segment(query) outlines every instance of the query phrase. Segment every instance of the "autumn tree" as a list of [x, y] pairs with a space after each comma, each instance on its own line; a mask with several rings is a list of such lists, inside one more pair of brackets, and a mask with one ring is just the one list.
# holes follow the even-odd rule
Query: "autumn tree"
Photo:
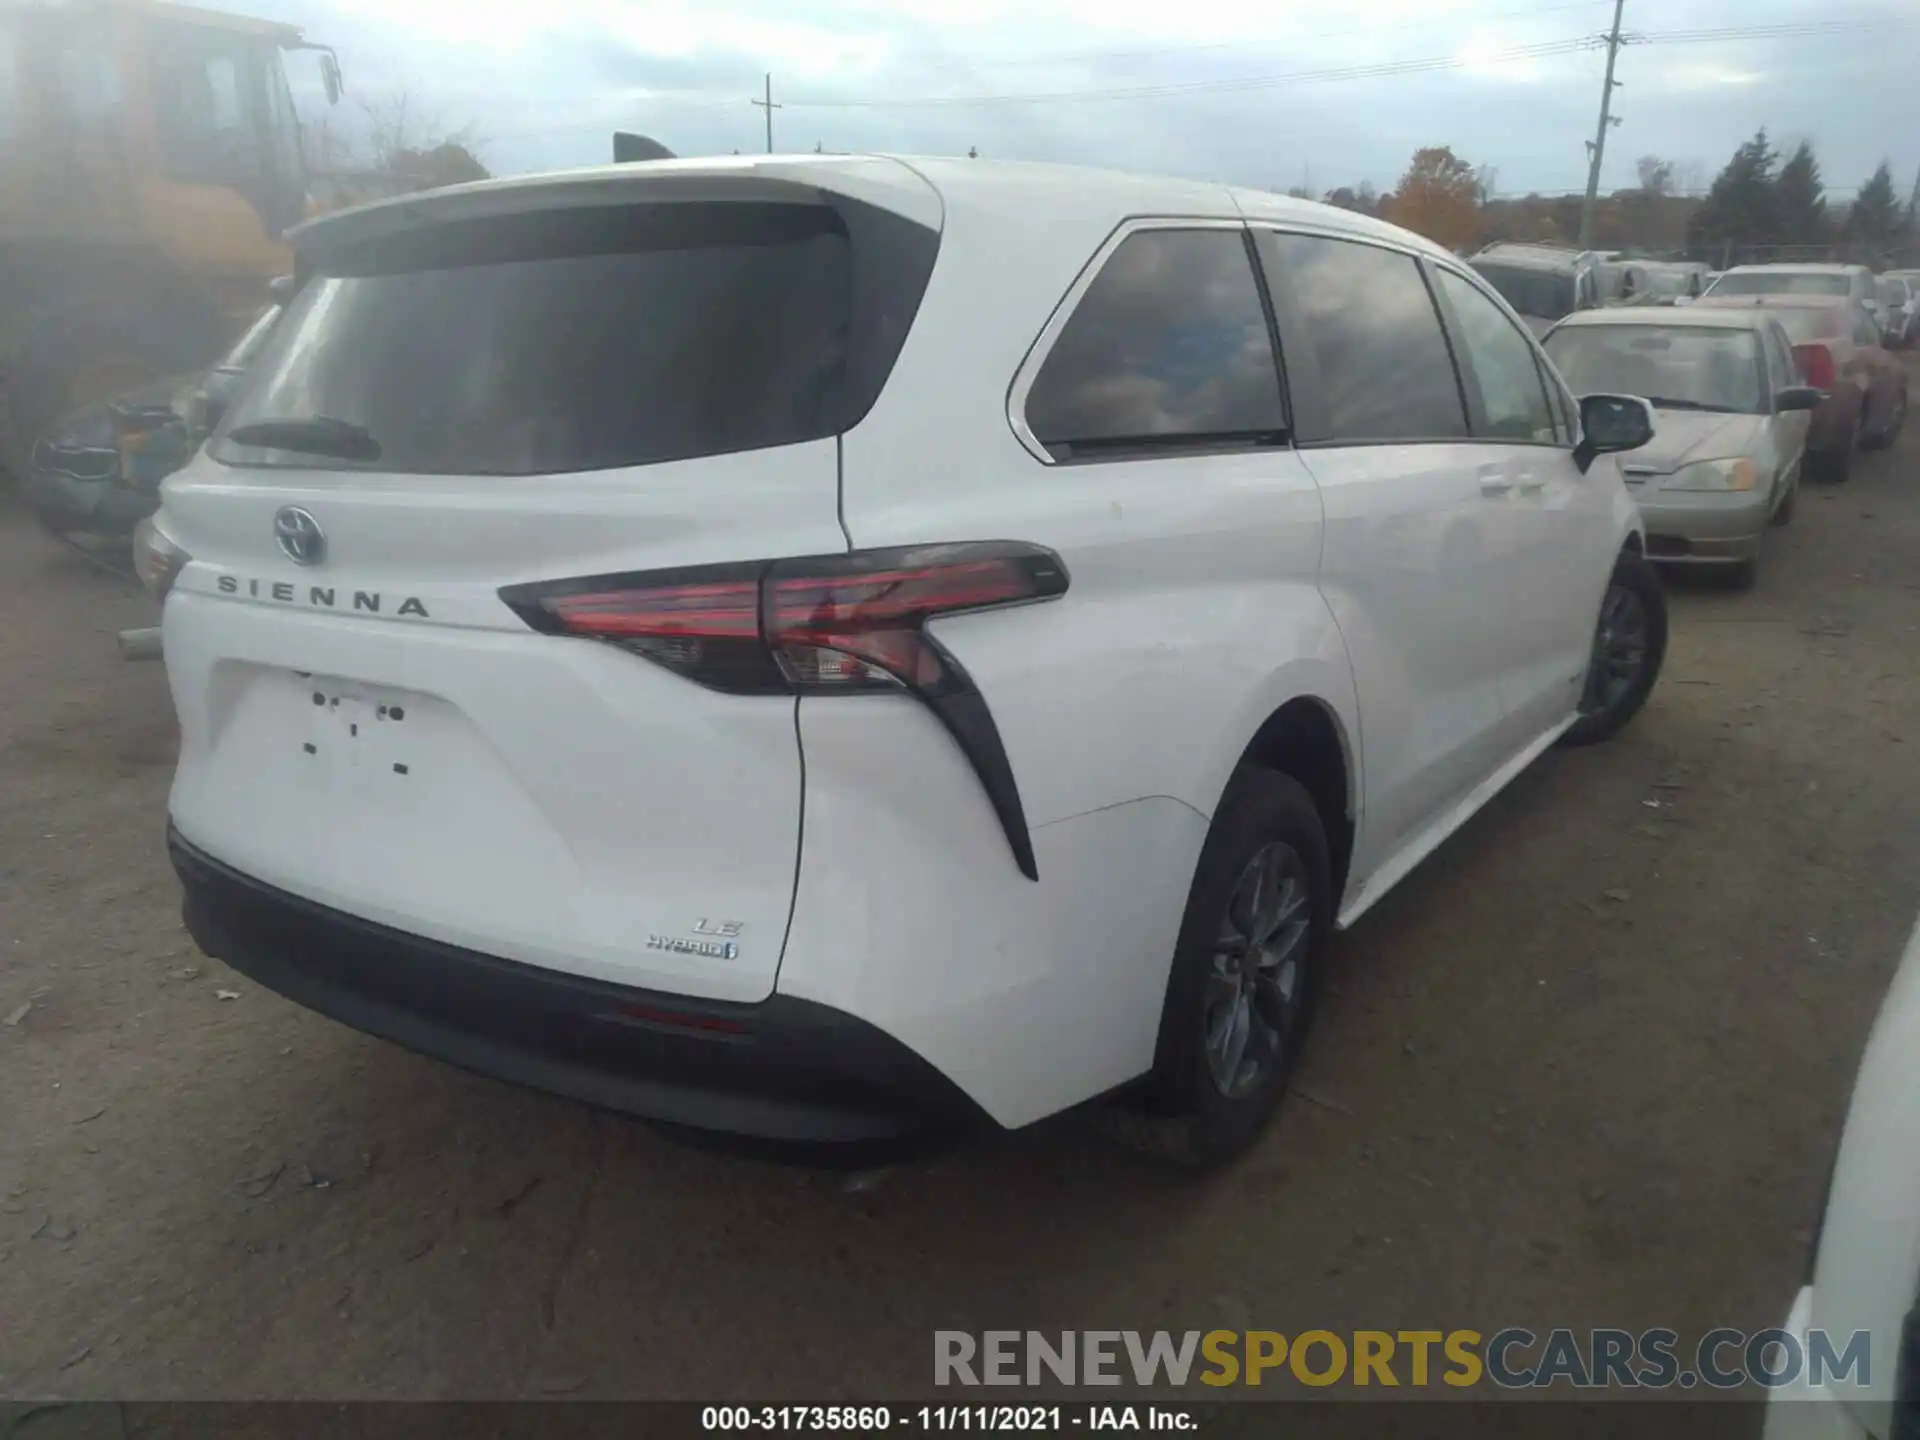
[[1818, 163], [1808, 142], [1802, 141], [1780, 170], [1776, 183], [1776, 194], [1780, 239], [1786, 245], [1817, 247], [1829, 244], [1831, 228], [1823, 191], [1823, 184]]
[[1387, 216], [1394, 222], [1455, 250], [1475, 241], [1480, 229], [1480, 181], [1475, 169], [1445, 146], [1418, 149], [1395, 191], [1388, 199]]
[[1905, 238], [1906, 220], [1905, 208], [1896, 197], [1889, 164], [1883, 160], [1867, 183], [1861, 189], [1846, 220], [1847, 239], [1868, 253], [1877, 255], [1895, 247]]

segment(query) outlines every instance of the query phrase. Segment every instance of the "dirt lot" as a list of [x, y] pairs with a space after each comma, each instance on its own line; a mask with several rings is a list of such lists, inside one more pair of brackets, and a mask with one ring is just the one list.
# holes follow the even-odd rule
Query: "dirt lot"
[[894, 1174], [877, 1189], [848, 1195], [829, 1177], [680, 1149], [638, 1124], [456, 1072], [305, 1013], [198, 955], [182, 931], [161, 841], [174, 729], [161, 668], [118, 661], [112, 631], [151, 619], [143, 598], [86, 569], [10, 510], [0, 518], [0, 1340], [0, 1394], [128, 1397], [904, 1396], [928, 1389], [934, 1328], [1674, 1325], [1773, 1324], [1796, 1286], [1816, 1197], [1865, 1032], [1920, 899], [1920, 425], [1897, 454], [1867, 459], [1849, 487], [1805, 492], [1796, 524], [1775, 535], [1757, 593], [1678, 585], [1668, 673], [1644, 717], [1612, 746], [1547, 757], [1338, 946], [1336, 984], [1283, 1118], [1246, 1164], [1202, 1184], [1165, 1175], [1068, 1122]]

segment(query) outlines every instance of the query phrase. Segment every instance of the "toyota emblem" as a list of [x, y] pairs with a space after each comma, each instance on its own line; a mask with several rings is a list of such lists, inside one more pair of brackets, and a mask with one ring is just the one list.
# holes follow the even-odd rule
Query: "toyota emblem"
[[319, 564], [325, 558], [326, 538], [317, 520], [304, 508], [289, 506], [278, 510], [273, 522], [274, 533], [280, 549], [296, 563], [308, 566]]

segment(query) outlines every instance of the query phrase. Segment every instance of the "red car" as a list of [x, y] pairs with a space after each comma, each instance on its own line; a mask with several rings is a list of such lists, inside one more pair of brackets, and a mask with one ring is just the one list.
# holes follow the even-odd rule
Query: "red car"
[[1771, 294], [1754, 296], [1711, 296], [1694, 303], [1710, 308], [1764, 308], [1774, 314], [1793, 342], [1794, 355], [1804, 382], [1826, 392], [1826, 398], [1814, 412], [1808, 434], [1805, 473], [1836, 481], [1847, 480], [1854, 450], [1884, 448], [1892, 444], [1904, 425], [1909, 398], [1906, 368], [1885, 348], [1878, 322], [1860, 303], [1842, 298]]

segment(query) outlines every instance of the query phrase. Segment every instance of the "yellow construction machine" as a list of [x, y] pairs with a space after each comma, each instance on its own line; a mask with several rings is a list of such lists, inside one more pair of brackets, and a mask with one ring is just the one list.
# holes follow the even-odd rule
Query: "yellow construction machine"
[[328, 101], [342, 92], [338, 59], [291, 26], [155, 0], [0, 0], [0, 462], [22, 475], [36, 439], [56, 419], [89, 402], [137, 384], [206, 367], [270, 301], [269, 283], [292, 268], [282, 232], [306, 217], [311, 204], [300, 129], [285, 69], [288, 51], [313, 51]]

